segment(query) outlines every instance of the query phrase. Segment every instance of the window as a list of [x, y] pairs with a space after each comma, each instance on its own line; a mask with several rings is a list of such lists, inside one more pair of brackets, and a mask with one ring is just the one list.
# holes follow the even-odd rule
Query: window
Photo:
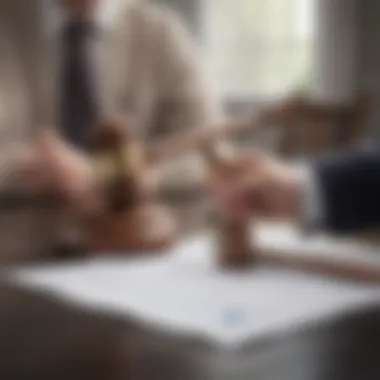
[[299, 89], [307, 85], [309, 79], [312, 74], [313, 59], [314, 15], [314, 4], [316, 0], [203, 0], [202, 24], [206, 55], [221, 91], [224, 96], [235, 98], [280, 96], [290, 90]]

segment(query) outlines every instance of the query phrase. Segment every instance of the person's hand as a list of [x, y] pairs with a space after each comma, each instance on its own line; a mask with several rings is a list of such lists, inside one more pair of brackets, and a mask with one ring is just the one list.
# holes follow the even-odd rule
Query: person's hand
[[[91, 162], [91, 158], [72, 147], [56, 134], [49, 131], [41, 134], [34, 143], [21, 150], [17, 163], [18, 171], [22, 172], [23, 182], [27, 188], [38, 194], [49, 195], [60, 198], [70, 207], [79, 211], [95, 211], [102, 207], [102, 200], [100, 195], [97, 191], [97, 175], [95, 165]], [[148, 197], [156, 192], [158, 184], [157, 174], [146, 165], [142, 165], [138, 184], [140, 191]]]
[[247, 218], [251, 216], [267, 218], [299, 218], [302, 211], [302, 176], [298, 167], [291, 165], [265, 154], [253, 153], [234, 158], [229, 164], [228, 170], [209, 170], [208, 182], [212, 197], [219, 211], [231, 217], [240, 218]]
[[92, 166], [88, 157], [67, 144], [64, 140], [52, 132], [48, 131], [42, 133], [33, 143], [23, 148], [16, 163], [17, 171], [22, 175], [24, 185], [36, 193], [52, 195], [60, 198], [73, 207], [85, 208], [92, 207], [94, 202], [94, 196], [95, 178]]
[[52, 133], [46, 133], [38, 140], [37, 147], [42, 157], [49, 179], [48, 185], [53, 193], [70, 203], [79, 207], [86, 207], [94, 201], [95, 177], [93, 169], [89, 158], [84, 154], [69, 145], [56, 135]]
[[15, 149], [14, 155], [11, 159], [12, 165], [12, 177], [15, 183], [27, 191], [38, 195], [47, 193], [49, 188], [49, 174], [46, 170], [41, 152], [34, 143], [32, 144], [29, 143]]

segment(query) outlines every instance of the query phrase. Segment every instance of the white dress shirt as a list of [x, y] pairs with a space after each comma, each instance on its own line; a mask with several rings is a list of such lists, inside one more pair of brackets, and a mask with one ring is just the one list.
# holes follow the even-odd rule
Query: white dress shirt
[[320, 185], [313, 170], [309, 165], [301, 166], [302, 190], [302, 212], [301, 221], [302, 225], [306, 231], [311, 231], [323, 227], [325, 219], [326, 213], [323, 197], [320, 189]]

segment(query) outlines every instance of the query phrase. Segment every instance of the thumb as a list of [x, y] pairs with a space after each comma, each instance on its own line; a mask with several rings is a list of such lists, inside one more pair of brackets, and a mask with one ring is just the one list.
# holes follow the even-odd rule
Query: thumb
[[251, 149], [248, 151], [244, 152], [244, 151], [241, 153], [237, 159], [237, 161], [240, 165], [239, 166], [243, 168], [247, 168], [255, 170], [255, 169], [259, 168], [263, 165], [266, 160], [267, 155], [263, 152], [257, 149]]
[[252, 172], [248, 176], [241, 181], [235, 189], [235, 198], [240, 200], [241, 205], [251, 214], [253, 214], [259, 217], [268, 216], [272, 211], [273, 206], [271, 196], [272, 189], [265, 176], [260, 173], [255, 174]]
[[52, 130], [50, 129], [46, 129], [40, 133], [37, 140], [40, 147], [42, 149], [49, 152], [53, 150], [57, 150], [57, 149], [62, 147], [62, 140], [58, 134]]

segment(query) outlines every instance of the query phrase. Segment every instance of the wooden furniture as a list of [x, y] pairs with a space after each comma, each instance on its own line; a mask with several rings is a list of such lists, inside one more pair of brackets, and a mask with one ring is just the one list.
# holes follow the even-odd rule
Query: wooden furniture
[[371, 103], [368, 96], [359, 96], [350, 103], [342, 104], [330, 104], [311, 100], [306, 96], [299, 95], [291, 97], [282, 102], [279, 106], [278, 112], [274, 120], [273, 126], [278, 130], [279, 140], [277, 149], [280, 154], [284, 156], [291, 157], [302, 155], [312, 155], [319, 154], [333, 150], [353, 147], [358, 144], [367, 132], [367, 123], [370, 112]]

